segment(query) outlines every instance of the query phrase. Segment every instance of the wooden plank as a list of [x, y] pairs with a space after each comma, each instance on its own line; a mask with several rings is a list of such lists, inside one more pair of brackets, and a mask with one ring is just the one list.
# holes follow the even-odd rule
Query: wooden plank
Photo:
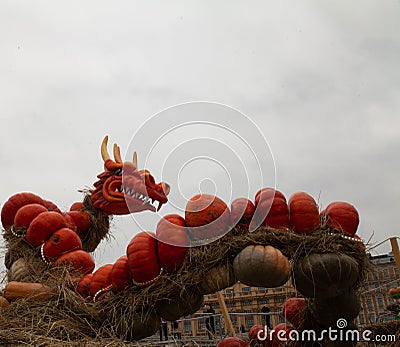
[[396, 264], [398, 271], [399, 277], [400, 275], [400, 254], [398, 242], [396, 237], [391, 237], [390, 240], [391, 245], [393, 254], [395, 259]]
[[225, 301], [223, 295], [221, 291], [218, 291], [216, 294], [225, 323], [227, 330], [228, 333], [230, 337], [235, 337], [236, 335], [234, 327], [230, 318], [229, 312], [228, 312]]

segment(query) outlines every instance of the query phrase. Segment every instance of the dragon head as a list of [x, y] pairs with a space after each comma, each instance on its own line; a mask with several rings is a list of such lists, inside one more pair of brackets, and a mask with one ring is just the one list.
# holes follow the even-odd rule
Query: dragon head
[[[107, 214], [123, 215], [146, 210], [155, 211], [160, 209], [162, 205], [168, 201], [167, 196], [170, 190], [170, 186], [165, 182], [156, 183], [154, 178], [148, 170], [137, 170], [137, 155], [134, 151], [132, 162], [123, 162], [121, 158], [120, 149], [115, 143], [113, 148], [114, 160], [111, 159], [107, 149], [108, 136], [105, 136], [101, 146], [101, 153], [104, 163], [104, 171], [97, 176], [99, 180], [94, 183], [95, 189], [91, 191], [91, 197], [94, 207], [101, 209]], [[158, 202], [158, 209], [152, 204]]]

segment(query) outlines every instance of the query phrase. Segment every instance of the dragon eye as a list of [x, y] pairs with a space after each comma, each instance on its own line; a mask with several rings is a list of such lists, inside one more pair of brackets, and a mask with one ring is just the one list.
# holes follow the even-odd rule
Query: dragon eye
[[118, 176], [122, 175], [122, 168], [118, 168], [120, 169], [116, 169], [114, 173], [114, 174]]

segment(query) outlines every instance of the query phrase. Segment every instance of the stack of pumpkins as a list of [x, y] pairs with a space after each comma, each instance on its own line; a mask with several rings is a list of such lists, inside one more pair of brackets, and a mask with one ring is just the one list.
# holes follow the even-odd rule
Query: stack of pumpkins
[[[218, 197], [206, 194], [199, 194], [190, 199], [185, 210], [185, 218], [175, 214], [166, 215], [158, 223], [156, 233], [142, 232], [136, 235], [130, 242], [124, 255], [113, 264], [108, 264], [101, 267], [92, 274], [85, 275], [78, 284], [77, 291], [84, 297], [92, 297], [95, 301], [104, 297], [103, 293], [110, 291], [117, 293], [131, 286], [148, 286], [157, 280], [162, 273], [173, 273], [179, 270], [185, 259], [188, 246], [210, 242], [222, 236], [237, 226], [247, 230], [253, 225], [259, 225], [276, 229], [292, 230], [297, 233], [306, 234], [318, 229], [322, 218], [328, 226], [340, 230], [349, 237], [354, 235], [358, 225], [358, 212], [352, 205], [344, 202], [332, 202], [320, 215], [317, 203], [310, 195], [304, 192], [299, 192], [292, 195], [287, 203], [284, 194], [272, 188], [263, 188], [256, 193], [255, 203], [245, 198], [234, 199], [230, 208]], [[198, 302], [197, 297], [218, 291], [232, 285], [238, 281], [250, 286], [277, 287], [282, 285], [289, 279], [291, 267], [288, 258], [278, 249], [269, 245], [249, 245], [234, 257], [233, 266], [229, 263], [217, 265], [211, 269], [198, 285], [199, 292], [194, 301]]]
[[[1, 210], [1, 219], [5, 232], [5, 236], [18, 238], [23, 240], [39, 253], [43, 262], [48, 265], [54, 267], [61, 265], [70, 266], [79, 273], [85, 274], [93, 271], [95, 265], [92, 256], [82, 249], [82, 243], [79, 235], [83, 234], [88, 230], [90, 223], [89, 216], [85, 213], [80, 211], [81, 205], [74, 203], [70, 212], [62, 213], [55, 204], [44, 199], [34, 194], [25, 192], [16, 194], [9, 198]], [[13, 258], [12, 254], [6, 265], [9, 269], [8, 274], [9, 281], [4, 290], [5, 297], [11, 300], [31, 295], [40, 296], [40, 288], [44, 289], [48, 293], [47, 287], [38, 287], [38, 283], [30, 283], [26, 280], [31, 276], [30, 264], [24, 257]], [[44, 300], [48, 295], [42, 295]]]

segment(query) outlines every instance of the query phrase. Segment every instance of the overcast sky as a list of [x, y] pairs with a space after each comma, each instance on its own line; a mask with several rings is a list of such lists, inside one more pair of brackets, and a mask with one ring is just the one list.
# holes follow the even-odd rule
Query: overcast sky
[[[283, 2], [253, 1], [119, 1], [3, 1], [0, 5], [0, 158], [2, 167], [0, 189], [1, 205], [15, 192], [32, 191], [67, 210], [72, 203], [83, 198], [77, 190], [90, 186], [103, 168], [99, 147], [105, 134], [120, 145], [123, 153], [130, 157], [132, 148], [138, 149], [139, 167], [146, 163], [158, 181], [161, 177], [171, 184], [171, 206], [161, 209], [161, 215], [171, 211], [172, 207], [182, 208], [185, 199], [199, 191], [215, 192], [227, 201], [248, 194], [251, 198], [261, 186], [275, 186], [288, 197], [296, 191], [306, 191], [315, 197], [322, 208], [332, 201], [342, 200], [353, 203], [359, 211], [361, 219], [359, 234], [375, 243], [390, 236], [399, 235], [400, 178], [400, 1], [287, 1]], [[112, 227], [113, 241], [103, 245], [95, 255], [97, 266], [112, 261], [124, 253], [127, 244], [143, 222], [150, 230], [158, 217], [145, 212], [136, 221], [129, 217], [115, 217]], [[175, 105], [194, 101], [209, 101], [216, 104], [199, 104], [168, 108]], [[192, 123], [197, 121], [218, 123]]]

